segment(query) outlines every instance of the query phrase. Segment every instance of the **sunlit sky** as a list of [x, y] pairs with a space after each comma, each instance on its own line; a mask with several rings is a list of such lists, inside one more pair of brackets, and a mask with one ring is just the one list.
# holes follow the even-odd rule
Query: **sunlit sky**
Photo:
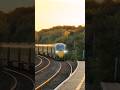
[[76, 26], [81, 25], [85, 25], [85, 0], [35, 0], [35, 30], [38, 31], [42, 29], [45, 29], [50, 28], [54, 26], [61, 25], [72, 25]]

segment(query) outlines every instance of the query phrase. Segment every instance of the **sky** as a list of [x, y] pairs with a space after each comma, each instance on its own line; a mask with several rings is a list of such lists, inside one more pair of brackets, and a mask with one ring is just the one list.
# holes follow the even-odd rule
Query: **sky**
[[8, 12], [12, 11], [16, 8], [21, 7], [26, 7], [33, 6], [35, 4], [34, 1], [35, 0], [0, 0], [0, 11]]
[[59, 26], [66, 25], [76, 26], [81, 25], [85, 25], [85, 0], [35, 0], [35, 30], [38, 31], [42, 29], [45, 29], [50, 28], [54, 26], [61, 25]]

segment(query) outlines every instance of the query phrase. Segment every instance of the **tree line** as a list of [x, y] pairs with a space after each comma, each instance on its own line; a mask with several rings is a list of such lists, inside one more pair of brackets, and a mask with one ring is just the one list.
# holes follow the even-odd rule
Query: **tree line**
[[0, 11], [0, 42], [34, 42], [34, 28], [35, 24], [34, 26], [35, 22], [34, 19], [35, 15], [34, 14], [35, 12], [34, 7], [30, 7], [24, 8], [26, 7], [19, 7], [21, 8], [16, 8], [16, 9], [10, 12], [6, 13], [5, 13], [2, 11]]
[[[87, 82], [91, 82], [93, 83], [105, 81], [117, 81], [120, 82], [120, 45], [120, 8], [120, 3], [116, 3], [111, 1], [112, 3], [108, 4], [110, 3], [104, 2], [103, 4], [99, 4], [95, 2], [91, 1], [92, 2], [86, 2], [86, 61], [86, 78]], [[115, 62], [116, 58], [118, 59], [117, 72], [117, 79], [115, 80], [114, 76], [115, 68]]]
[[[85, 27], [80, 25], [80, 26], [77, 27], [73, 26], [56, 26], [49, 29], [45, 29], [41, 30], [38, 34], [36, 33], [36, 42], [39, 41], [39, 43], [44, 44], [64, 43], [67, 45], [68, 52], [66, 56], [66, 59], [71, 60], [75, 60], [76, 57], [78, 60], [82, 60], [82, 54], [85, 47], [84, 48], [85, 44]], [[71, 51], [73, 51], [76, 50], [76, 56], [72, 55], [75, 53]], [[37, 38], [37, 35], [39, 35], [39, 39], [37, 41], [38, 36]]]

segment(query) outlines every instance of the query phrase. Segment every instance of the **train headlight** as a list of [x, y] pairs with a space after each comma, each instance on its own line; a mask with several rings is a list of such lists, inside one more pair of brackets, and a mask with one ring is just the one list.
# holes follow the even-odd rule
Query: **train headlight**
[[55, 53], [58, 53], [60, 51], [55, 51]]
[[64, 53], [67, 53], [69, 51], [65, 50], [64, 49]]

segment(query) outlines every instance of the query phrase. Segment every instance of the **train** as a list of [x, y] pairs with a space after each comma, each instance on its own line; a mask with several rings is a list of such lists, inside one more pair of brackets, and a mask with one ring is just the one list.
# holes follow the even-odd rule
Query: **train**
[[40, 53], [45, 55], [49, 55], [58, 59], [59, 57], [59, 59], [63, 59], [65, 55], [68, 51], [66, 48], [66, 44], [62, 43], [57, 43], [53, 44], [36, 44], [36, 51], [38, 55]]
[[55, 52], [56, 56], [60, 57], [58, 58], [63, 58], [68, 51], [67, 52], [66, 45], [63, 43], [56, 43], [55, 46]]

